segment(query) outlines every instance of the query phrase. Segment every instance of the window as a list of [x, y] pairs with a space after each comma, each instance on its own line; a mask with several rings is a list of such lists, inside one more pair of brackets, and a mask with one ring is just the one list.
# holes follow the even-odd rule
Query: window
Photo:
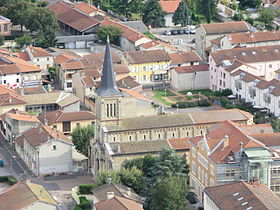
[[272, 68], [272, 64], [269, 64], [269, 68]]
[[53, 125], [53, 128], [56, 129], [57, 129], [57, 125]]
[[270, 189], [275, 192], [279, 192], [280, 190], [280, 181], [276, 180], [272, 180], [270, 185]]
[[210, 165], [210, 171], [211, 175], [215, 176], [214, 175], [214, 166], [212, 165]]
[[5, 24], [4, 26], [4, 30], [5, 32], [8, 31], [8, 24]]
[[70, 132], [71, 130], [71, 122], [69, 121], [65, 121], [65, 123], [64, 121], [62, 125], [63, 127], [63, 132]]
[[146, 66], [143, 66], [142, 69], [144, 71], [146, 71]]
[[143, 75], [143, 81], [146, 81], [146, 75]]
[[172, 136], [174, 139], [175, 137], [175, 133], [173, 131]]
[[224, 72], [223, 74], [223, 78], [225, 79], [226, 78], [226, 74]]
[[225, 81], [223, 81], [223, 87], [225, 87]]
[[186, 136], [189, 137], [189, 132], [186, 132]]
[[112, 141], [116, 141], [116, 137], [114, 135], [112, 139], [114, 140]]
[[202, 166], [208, 169], [208, 160], [205, 158], [199, 153], [198, 154], [198, 162], [202, 165], [204, 165]]
[[55, 144], [54, 146], [53, 144], [53, 150], [56, 150], [57, 149]]
[[16, 79], [17, 84], [19, 81], [19, 79]]
[[193, 146], [192, 148], [192, 155], [195, 159], [196, 155], [196, 150]]
[[47, 61], [49, 61], [49, 58], [47, 58]]
[[3, 83], [6, 84], [6, 80], [4, 80]]
[[72, 82], [67, 82], [69, 83], [66, 83], [67, 88], [72, 88]]
[[144, 134], [143, 137], [144, 140], [146, 140], [146, 134]]
[[80, 127], [80, 123], [76, 123], [76, 126], [79, 127]]
[[196, 166], [195, 162], [192, 162], [192, 166], [191, 170], [193, 174], [196, 174]]
[[162, 138], [161, 137], [160, 133], [159, 135], [158, 133], [158, 139]]
[[220, 87], [222, 84], [222, 80], [218, 81], [220, 82]]
[[39, 61], [39, 58], [37, 58], [37, 61]]
[[132, 139], [132, 136], [129, 136], [129, 141], [133, 140]]
[[236, 172], [236, 170], [234, 169], [227, 169], [226, 172], [226, 177], [230, 177], [235, 176]]

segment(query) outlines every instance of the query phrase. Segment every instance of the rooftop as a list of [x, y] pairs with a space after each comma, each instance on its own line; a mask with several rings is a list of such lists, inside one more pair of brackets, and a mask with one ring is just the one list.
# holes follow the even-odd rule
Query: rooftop
[[181, 1], [180, 0], [176, 0], [174, 1], [159, 1], [159, 2], [161, 6], [163, 11], [167, 13], [175, 13], [175, 12], [179, 5]]
[[249, 30], [249, 25], [247, 22], [243, 21], [237, 21], [235, 22], [226, 22], [218, 23], [202, 24], [200, 25], [203, 29], [207, 35], [216, 34], [224, 34], [231, 33], [248, 32]]
[[141, 205], [132, 200], [121, 197], [115, 196], [114, 197], [108, 200], [105, 200], [98, 203], [94, 204], [95, 209], [98, 210], [111, 210], [113, 206], [115, 210], [144, 210]]
[[169, 61], [171, 60], [169, 56], [166, 52], [165, 50], [150, 50], [148, 51], [133, 51], [125, 52], [123, 53], [124, 57], [128, 62], [130, 64], [135, 64], [148, 63], [165, 61]]
[[280, 201], [279, 197], [272, 192], [267, 186], [261, 184], [255, 183], [250, 184], [250, 183], [240, 181], [229, 184], [211, 187], [206, 187], [204, 191], [215, 203], [220, 209], [234, 210], [239, 209], [251, 209], [274, 210], [278, 209], [280, 205]]
[[280, 40], [280, 31], [258, 31], [260, 32], [240, 33], [235, 33], [227, 35], [227, 37], [230, 41], [232, 44], [247, 43], [264, 42], [271, 41], [275, 41]]
[[209, 71], [209, 65], [207, 64], [203, 64], [205, 65], [197, 65], [187, 66], [173, 67], [173, 69], [177, 72], [175, 73], [181, 74], [186, 73], [190, 73], [204, 71]]

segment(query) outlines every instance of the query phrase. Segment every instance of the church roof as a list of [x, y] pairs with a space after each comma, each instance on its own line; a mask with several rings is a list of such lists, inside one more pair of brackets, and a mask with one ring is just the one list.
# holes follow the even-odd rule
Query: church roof
[[99, 87], [96, 91], [96, 94], [101, 97], [107, 97], [118, 96], [122, 96], [122, 94], [118, 88], [117, 87], [115, 79], [114, 70], [112, 62], [112, 60], [110, 48], [109, 38], [107, 38], [105, 54], [103, 66], [103, 69], [101, 78], [101, 82]]

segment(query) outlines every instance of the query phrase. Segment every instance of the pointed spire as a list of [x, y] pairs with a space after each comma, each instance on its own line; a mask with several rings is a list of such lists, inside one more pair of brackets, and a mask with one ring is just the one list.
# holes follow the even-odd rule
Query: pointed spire
[[122, 94], [119, 89], [118, 89], [116, 84], [114, 71], [111, 54], [110, 45], [109, 36], [107, 36], [106, 47], [104, 59], [103, 67], [100, 85], [96, 92], [100, 97], [104, 97], [121, 96]]

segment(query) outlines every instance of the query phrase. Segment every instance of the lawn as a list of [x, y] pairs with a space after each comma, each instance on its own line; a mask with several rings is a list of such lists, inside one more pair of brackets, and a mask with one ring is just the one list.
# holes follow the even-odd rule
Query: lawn
[[215, 92], [209, 89], [201, 89], [199, 90], [192, 90], [180, 91], [179, 93], [186, 95], [189, 91], [190, 92], [193, 94], [199, 94], [199, 93], [204, 95], [207, 96], [214, 96], [215, 93], [213, 93]]
[[173, 104], [165, 100], [165, 96], [167, 97], [172, 96], [176, 96], [176, 95], [168, 90], [166, 90], [166, 94], [164, 90], [155, 90], [154, 92], [153, 90], [154, 96], [154, 98], [166, 105], [168, 106], [172, 106], [170, 105]]

